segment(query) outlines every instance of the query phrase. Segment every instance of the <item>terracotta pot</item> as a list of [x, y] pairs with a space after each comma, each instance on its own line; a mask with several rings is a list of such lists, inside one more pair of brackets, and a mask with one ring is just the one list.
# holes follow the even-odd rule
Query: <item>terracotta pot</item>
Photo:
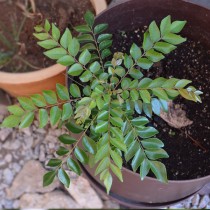
[[[159, 21], [166, 16], [170, 14], [173, 19], [187, 20], [188, 23], [182, 34], [187, 37], [193, 40], [199, 40], [204, 44], [210, 46], [209, 36], [210, 38], [210, 27], [208, 27], [210, 20], [210, 11], [204, 8], [179, 0], [128, 0], [121, 4], [119, 4], [105, 11], [96, 18], [96, 23], [108, 23], [109, 27], [108, 32], [113, 33], [118, 30], [124, 31], [133, 29], [147, 25], [154, 20]], [[164, 206], [178, 202], [194, 194], [203, 188], [206, 184], [210, 183], [210, 176], [208, 176], [201, 178], [189, 180], [174, 181], [170, 180], [168, 184], [164, 184], [153, 178], [146, 177], [144, 181], [140, 180], [139, 174], [133, 172], [123, 167], [122, 171], [124, 182], [122, 183], [113, 175], [113, 184], [111, 190], [110, 196], [122, 204], [135, 208], [141, 208], [139, 207], [150, 208]], [[94, 170], [82, 165], [85, 174], [96, 188], [105, 193], [105, 190], [98, 176], [94, 176]]]
[[[56, 83], [66, 84], [65, 83], [65, 67], [61, 65], [57, 64], [54, 65], [34, 72], [20, 73], [12, 73], [0, 72], [0, 87], [11, 95], [16, 97], [19, 96], [28, 96], [35, 93], [39, 93], [43, 90], [50, 90], [48, 89], [54, 90], [55, 88]], [[90, 0], [94, 8], [95, 8], [96, 14], [98, 14], [104, 10], [105, 8], [106, 10], [107, 5], [105, 0]]]

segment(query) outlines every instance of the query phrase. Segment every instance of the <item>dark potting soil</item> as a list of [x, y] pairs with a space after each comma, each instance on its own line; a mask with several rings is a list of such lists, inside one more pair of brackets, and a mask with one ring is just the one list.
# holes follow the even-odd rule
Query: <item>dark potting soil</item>
[[[155, 65], [148, 71], [143, 71], [144, 75], [153, 79], [161, 76], [167, 78], [174, 77], [182, 79], [188, 79], [193, 81], [192, 85], [205, 93], [201, 96], [202, 100], [202, 103], [195, 103], [179, 97], [173, 102], [176, 104], [180, 104], [185, 111], [187, 118], [193, 121], [193, 124], [182, 129], [181, 131], [170, 126], [158, 116], [153, 116], [153, 125], [161, 132], [156, 136], [164, 142], [165, 146], [164, 148], [168, 153], [170, 157], [161, 161], [166, 165], [168, 175], [169, 180], [187, 180], [206, 176], [210, 174], [210, 96], [209, 98], [210, 91], [210, 87], [209, 83], [210, 79], [210, 48], [208, 48], [203, 44], [195, 40], [188, 40], [188, 41], [178, 46], [178, 48], [167, 56], [164, 60]], [[114, 42], [112, 50], [113, 52], [120, 51], [129, 53], [130, 46], [133, 42], [141, 46], [142, 42], [142, 34], [145, 29], [141, 30], [138, 29], [129, 32], [119, 31], [113, 35]], [[198, 141], [208, 152], [205, 151], [193, 143], [192, 139]], [[124, 165], [131, 170], [131, 167], [129, 163]]]
[[[74, 26], [84, 23], [83, 17], [85, 12], [88, 10], [94, 11], [92, 5], [89, 0], [84, 0], [80, 1], [76, 0], [35, 0], [35, 13], [33, 10], [29, 0], [20, 0], [16, 1], [10, 0], [0, 1], [0, 14], [2, 14], [0, 18], [0, 59], [1, 57], [1, 52], [7, 52], [12, 54], [10, 62], [5, 65], [0, 65], [0, 71], [13, 72], [26, 72], [50, 66], [56, 62], [45, 57], [43, 54], [44, 49], [38, 46], [37, 43], [38, 40], [33, 37], [34, 30], [34, 26], [43, 23], [47, 19], [52, 23], [56, 24], [60, 29], [62, 33], [67, 26], [72, 32]], [[14, 27], [16, 35], [22, 23], [23, 25], [19, 38], [19, 43], [15, 44], [13, 33]], [[6, 35], [6, 38], [10, 44], [9, 48], [2, 39], [2, 34]], [[27, 11], [24, 8], [27, 1], [28, 3]], [[27, 17], [24, 23], [24, 17], [28, 16]], [[16, 45], [16, 48], [13, 47]]]

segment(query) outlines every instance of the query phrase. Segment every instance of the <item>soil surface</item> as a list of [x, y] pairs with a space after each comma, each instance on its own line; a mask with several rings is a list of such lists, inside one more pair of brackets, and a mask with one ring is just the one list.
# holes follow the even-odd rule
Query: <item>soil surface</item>
[[[0, 71], [13, 72], [22, 72], [31, 71], [45, 67], [47, 67], [55, 63], [55, 62], [48, 59], [43, 55], [43, 49], [36, 44], [37, 40], [33, 36], [34, 30], [34, 26], [43, 23], [47, 19], [51, 22], [56, 24], [60, 29], [62, 33], [67, 26], [72, 30], [74, 26], [84, 23], [83, 17], [84, 13], [88, 10], [94, 11], [93, 7], [89, 0], [84, 0], [80, 1], [76, 0], [43, 0], [45, 1], [39, 0], [32, 1], [28, 0], [7, 0], [5, 1], [0, 1], [0, 14], [2, 14], [0, 18], [0, 60], [1, 62], [1, 54], [7, 52], [6, 59], [10, 61], [3, 65], [0, 63]], [[6, 44], [2, 37], [2, 33], [6, 38]], [[36, 4], [34, 6], [29, 2], [33, 2]], [[20, 31], [21, 26], [22, 24], [22, 28]]]
[[[186, 117], [194, 122], [190, 125], [180, 130], [173, 128], [170, 126], [158, 116], [153, 116], [153, 124], [159, 131], [158, 137], [165, 143], [165, 149], [171, 158], [162, 160], [166, 166], [168, 173], [168, 178], [171, 180], [183, 180], [192, 179], [205, 176], [210, 175], [210, 99], [209, 95], [210, 91], [209, 81], [210, 77], [210, 49], [203, 44], [194, 40], [189, 40], [180, 46], [162, 61], [155, 65], [148, 71], [143, 71], [144, 75], [148, 77], [155, 78], [161, 76], [167, 78], [174, 77], [182, 79], [188, 79], [193, 81], [192, 85], [204, 92], [202, 99], [202, 104], [191, 102], [179, 97], [173, 102], [182, 106], [182, 109], [186, 111]], [[119, 31], [114, 35], [113, 47], [112, 51], [121, 51], [129, 53], [129, 49], [133, 42], [141, 46], [142, 40], [142, 34], [144, 30], [137, 29], [129, 32]], [[209, 152], [204, 152], [204, 150], [194, 144], [191, 138], [199, 142]], [[126, 167], [131, 168], [127, 164]]]

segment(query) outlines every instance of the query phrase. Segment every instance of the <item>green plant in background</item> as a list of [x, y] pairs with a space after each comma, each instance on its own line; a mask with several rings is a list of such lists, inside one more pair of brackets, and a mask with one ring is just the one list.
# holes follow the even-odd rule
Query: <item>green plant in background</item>
[[[70, 179], [66, 171], [66, 166], [80, 176], [81, 171], [78, 161], [83, 164], [88, 164], [92, 167], [96, 165], [95, 175], [99, 175], [109, 193], [112, 183], [113, 174], [123, 181], [122, 171], [123, 159], [130, 162], [134, 172], [138, 171], [142, 181], [151, 170], [160, 182], [167, 182], [167, 174], [166, 169], [161, 159], [170, 157], [164, 149], [164, 143], [156, 137], [158, 131], [152, 126], [148, 125], [152, 117], [153, 111], [157, 116], [162, 111], [167, 111], [168, 106], [167, 102], [180, 95], [188, 100], [202, 102], [199, 95], [203, 93], [190, 85], [191, 80], [172, 78], [168, 79], [161, 77], [153, 80], [144, 76], [144, 71], [148, 70], [154, 63], [164, 59], [165, 55], [176, 49], [176, 45], [183, 43], [186, 39], [178, 35], [187, 21], [178, 21], [170, 22], [172, 17], [168, 16], [162, 20], [159, 28], [154, 20], [144, 34], [142, 48], [133, 43], [130, 49], [130, 54], [117, 52], [112, 56], [110, 49], [112, 42], [112, 35], [105, 32], [108, 27], [107, 23], [94, 25], [94, 15], [89, 11], [85, 15], [86, 25], [76, 26], [75, 30], [81, 34], [75, 38], [67, 28], [62, 35], [56, 26], [46, 21], [44, 26], [36, 26], [34, 36], [39, 40], [38, 44], [46, 50], [44, 54], [58, 63], [69, 67], [68, 74], [72, 82], [68, 88], [57, 83], [56, 91], [43, 91], [43, 94], [36, 94], [29, 97], [22, 97], [18, 98], [20, 105], [14, 105], [7, 108], [11, 114], [4, 120], [2, 125], [6, 127], [17, 127], [24, 128], [30, 126], [37, 111], [41, 129], [45, 127], [49, 120], [52, 126], [65, 126], [67, 132], [60, 136], [59, 141], [63, 144], [57, 151], [58, 158], [52, 159], [47, 164], [54, 169], [44, 175], [43, 183], [45, 187], [52, 183], [56, 175], [67, 188], [70, 184]], [[70, 135], [70, 133], [80, 134], [78, 140]]]
[[[25, 49], [25, 44], [20, 42], [20, 37], [25, 25], [27, 18], [32, 18], [32, 17], [29, 12], [31, 8], [31, 6], [33, 11], [35, 14], [35, 9], [34, 7], [29, 4], [28, 0], [26, 0], [26, 5], [19, 3], [21, 2], [16, 2], [17, 7], [23, 11], [23, 15], [21, 17], [20, 22], [17, 18], [18, 14], [12, 14], [12, 15], [8, 17], [9, 22], [8, 20], [9, 27], [0, 20], [0, 49], [0, 61], [0, 69], [15, 61], [20, 61], [23, 65], [20, 66], [22, 67], [18, 67], [14, 65], [9, 71], [14, 72], [21, 70], [22, 72], [25, 68], [29, 67], [33, 69], [39, 69], [39, 68], [33, 65], [26, 60], [24, 58], [21, 54], [22, 54], [21, 50]], [[9, 1], [1, 4], [6, 4], [11, 5], [15, 3], [13, 2]], [[30, 2], [32, 3], [34, 1], [33, 0]]]

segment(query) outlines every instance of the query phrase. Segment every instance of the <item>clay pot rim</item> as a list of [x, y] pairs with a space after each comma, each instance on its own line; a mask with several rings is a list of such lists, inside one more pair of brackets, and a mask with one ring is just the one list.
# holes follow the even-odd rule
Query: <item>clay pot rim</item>
[[[191, 179], [185, 180], [168, 180], [168, 183], [165, 184], [167, 184], [180, 182], [185, 183], [198, 181], [196, 180], [200, 179], [198, 180], [203, 180], [210, 179], [210, 175], [206, 176], [203, 176], [205, 177]], [[126, 171], [128, 173], [132, 173], [130, 174], [137, 176], [135, 175], [140, 176], [139, 173], [134, 172], [131, 170], [124, 167], [122, 167], [122, 170]], [[155, 178], [154, 178], [146, 176], [145, 179], [152, 181], [159, 181]]]
[[[62, 71], [65, 75], [65, 71], [66, 67], [59, 64], [55, 64], [48, 67], [36, 70], [31, 72], [13, 73], [4, 72], [0, 71], [0, 83], [3, 84], [9, 85], [18, 84], [27, 84], [29, 83], [42, 81], [51, 77], [53, 77], [62, 73]], [[90, 1], [92, 5], [95, 10], [96, 15], [97, 15], [107, 8], [107, 5], [105, 0], [90, 0]]]

